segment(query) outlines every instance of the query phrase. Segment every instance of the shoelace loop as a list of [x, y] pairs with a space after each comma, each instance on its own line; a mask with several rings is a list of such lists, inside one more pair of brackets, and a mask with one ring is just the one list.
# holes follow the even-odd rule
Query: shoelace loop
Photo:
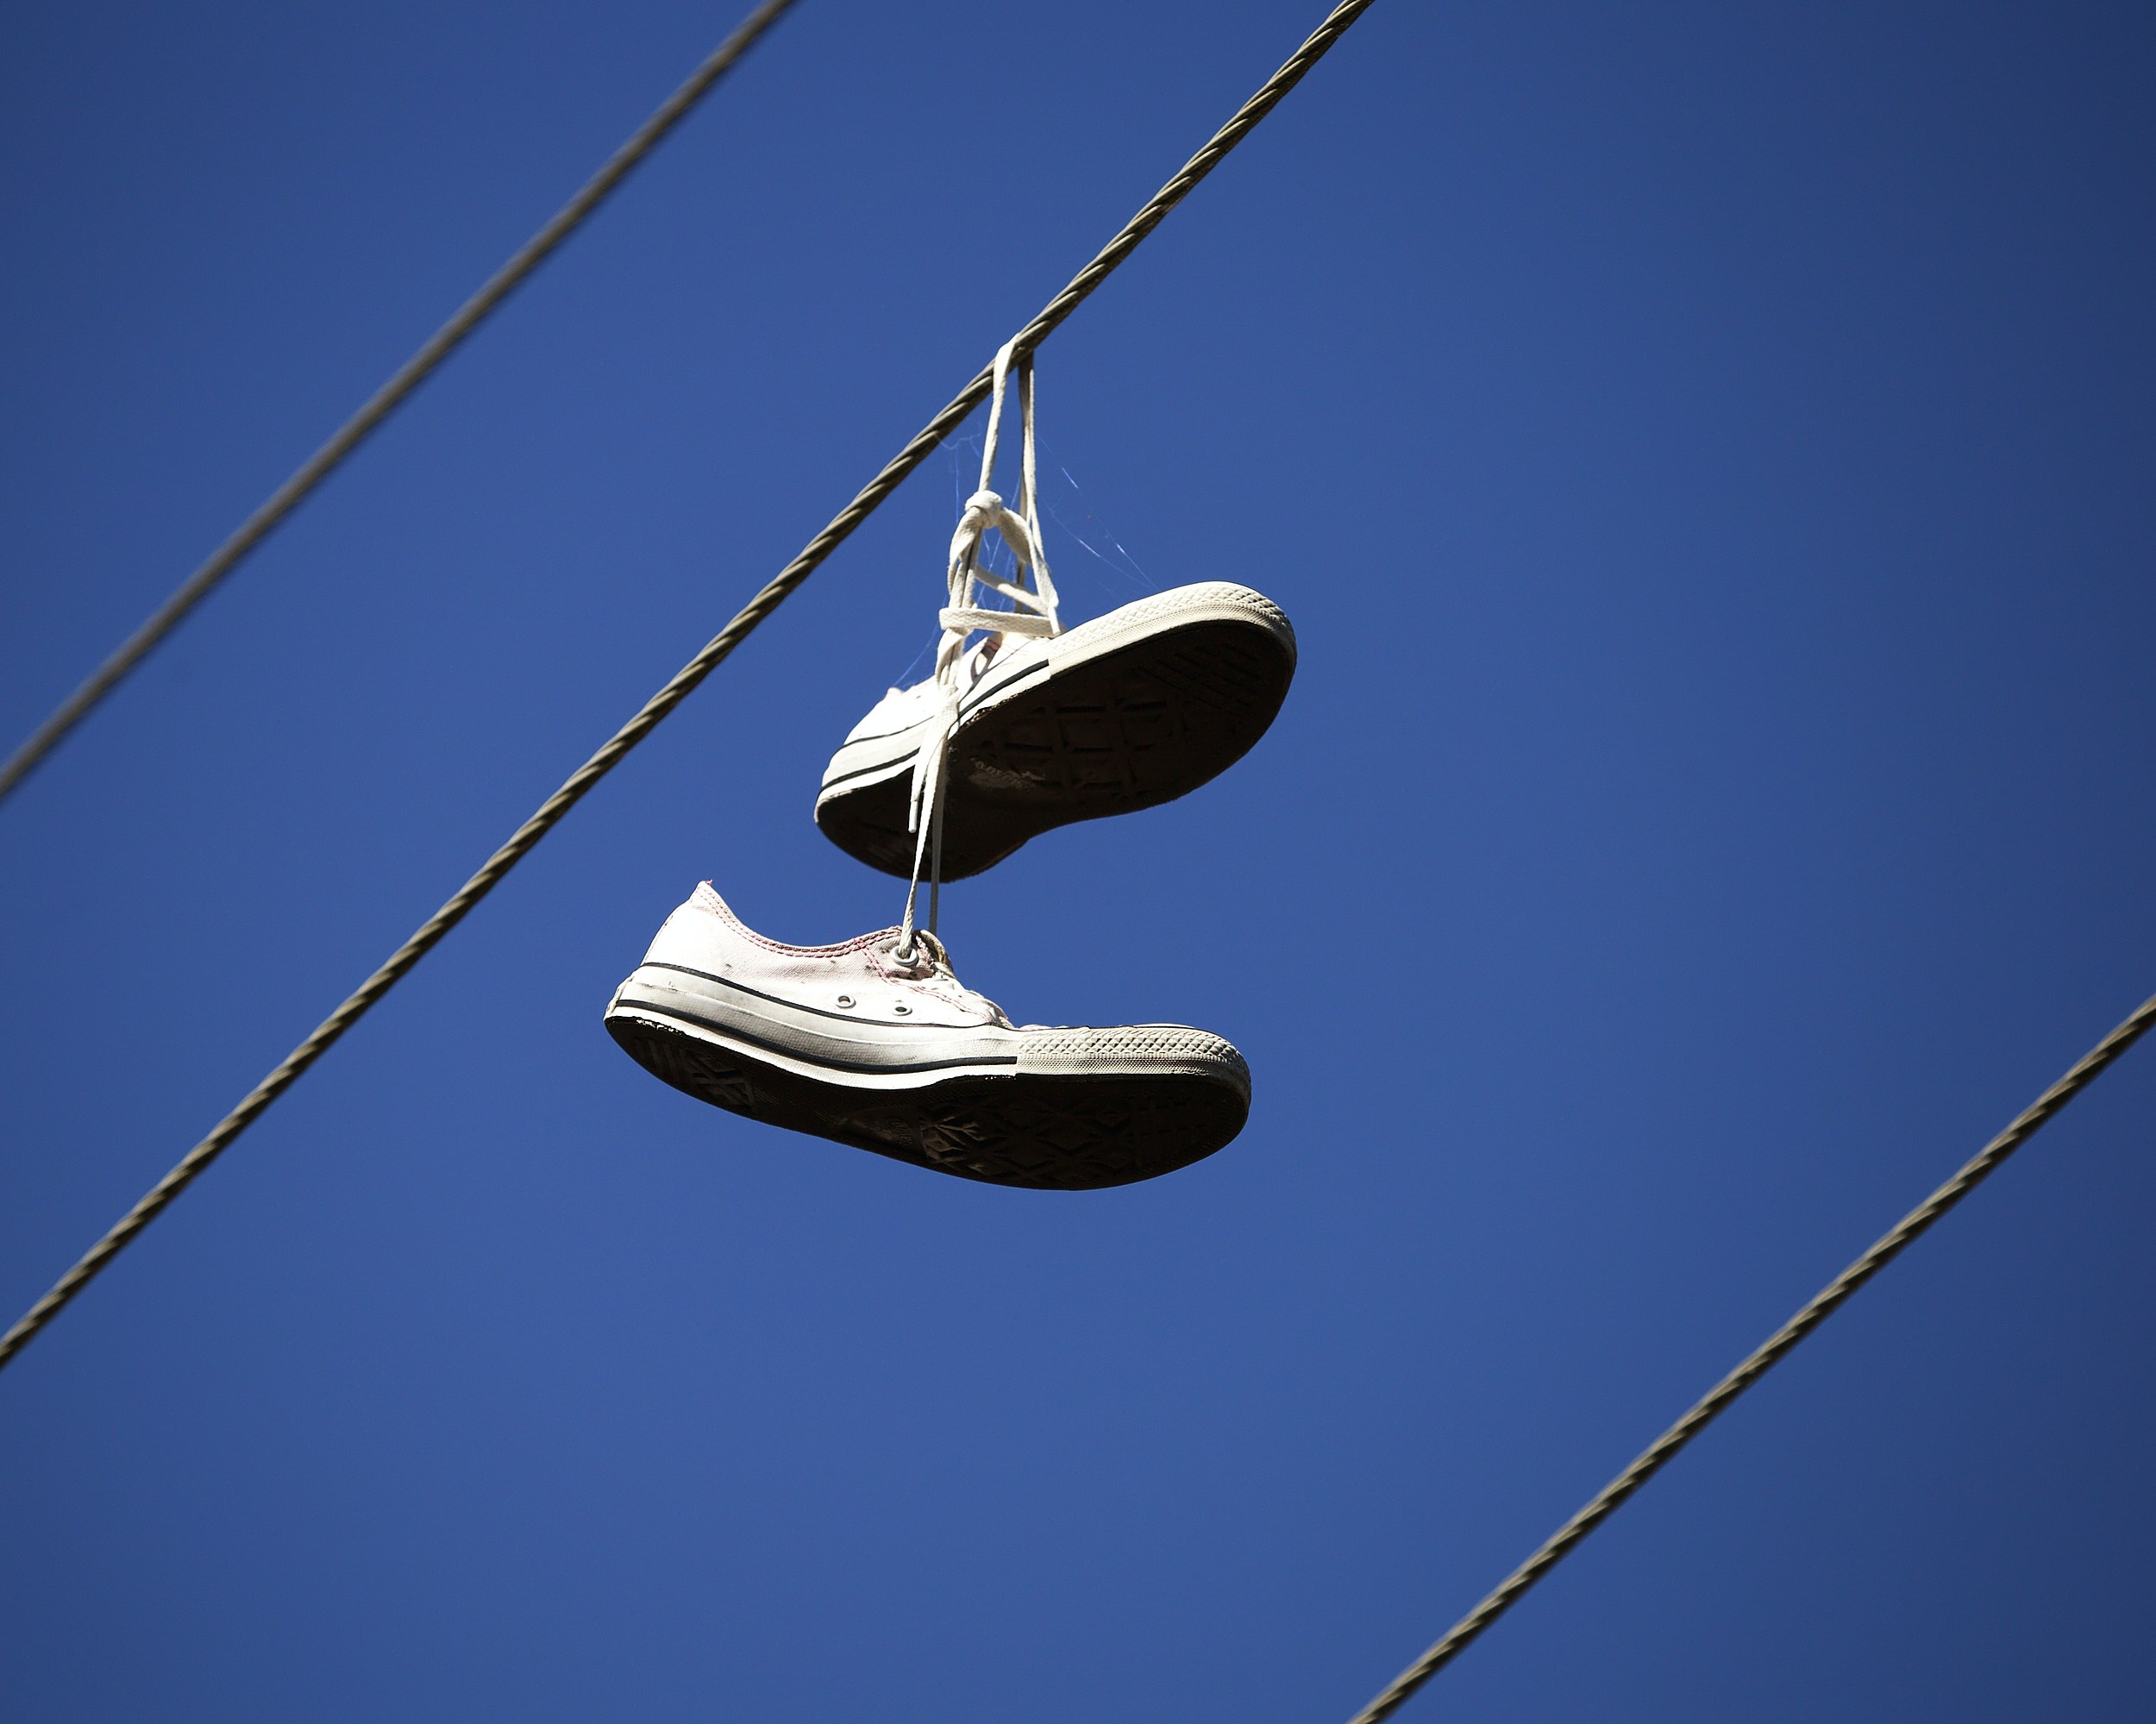
[[[1050, 638], [1062, 633], [1056, 594], [1044, 549], [1038, 514], [1033, 361], [1031, 354], [1016, 362], [1021, 423], [1021, 489], [1017, 511], [992, 487], [1009, 376], [1014, 363], [1015, 340], [1000, 349], [993, 367], [993, 387], [978, 489], [968, 498], [951, 541], [947, 567], [948, 605], [938, 613], [942, 630], [933, 675], [941, 696], [915, 755], [909, 794], [908, 828], [917, 840], [899, 943], [893, 955], [908, 962], [914, 951], [916, 903], [925, 864], [931, 888], [928, 928], [937, 926], [947, 756], [967, 680], [963, 674], [966, 643], [975, 632], [988, 632], [993, 652], [1009, 637]], [[982, 564], [980, 554], [990, 530], [1000, 534], [1018, 564], [1014, 580], [1006, 580]], [[1012, 610], [989, 609], [977, 601], [988, 592], [1010, 600]]]

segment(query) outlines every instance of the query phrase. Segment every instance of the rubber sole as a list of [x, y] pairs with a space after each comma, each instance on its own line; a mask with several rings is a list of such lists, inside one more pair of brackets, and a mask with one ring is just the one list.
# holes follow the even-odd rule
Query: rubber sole
[[1198, 1161], [1232, 1141], [1247, 1119], [1248, 1099], [1219, 1081], [1183, 1075], [962, 1076], [914, 1089], [873, 1089], [805, 1077], [686, 1029], [617, 1011], [605, 1019], [610, 1035], [640, 1065], [674, 1088], [720, 1108], [769, 1125], [818, 1136], [938, 1172], [996, 1185], [1058, 1190], [1103, 1189], [1157, 1176]]
[[[955, 881], [985, 871], [1037, 835], [1062, 825], [1157, 806], [1194, 790], [1241, 758], [1264, 733], [1283, 703], [1294, 668], [1292, 649], [1270, 630], [1242, 621], [1206, 620], [1175, 628], [1058, 671], [1044, 685], [991, 703], [962, 722], [953, 740], [944, 824], [942, 878]], [[884, 779], [826, 796], [816, 807], [817, 824], [841, 849], [871, 866], [902, 878], [911, 875], [915, 840], [906, 829], [911, 763]]]

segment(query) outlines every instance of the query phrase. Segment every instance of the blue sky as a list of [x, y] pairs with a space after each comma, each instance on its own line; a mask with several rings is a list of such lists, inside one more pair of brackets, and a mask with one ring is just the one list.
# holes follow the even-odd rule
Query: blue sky
[[[1233, 772], [1172, 807], [1053, 834], [944, 900], [961, 975], [1031, 1021], [1188, 1020], [1231, 1036], [1255, 1070], [1251, 1124], [1226, 1151], [1168, 1180], [1078, 1197], [975, 1188], [723, 1116], [652, 1081], [599, 1028], [606, 994], [699, 878], [778, 938], [839, 939], [895, 918], [898, 893], [816, 834], [813, 787], [837, 741], [931, 637], [959, 454], [932, 462], [408, 981], [0, 1380], [0, 1698], [23, 1720], [847, 1719], [1344, 1719], [1722, 1371], [2156, 987], [2153, 851], [2156, 26], [2129, 6], [1380, 4], [1040, 356], [1056, 575], [1075, 618], [1187, 580], [1246, 580], [1288, 610], [1303, 661], [1279, 724]], [[1283, 57], [1322, 9], [1280, 0], [1046, 7], [808, 0], [586, 231], [0, 813], [0, 1303], [23, 1307], [853, 493]], [[734, 21], [730, 6], [88, 4], [1, 19], [0, 732], [23, 733], [595, 166]], [[2156, 1056], [2141, 1050], [1802, 1350], [1419, 1700], [1410, 1717], [1774, 1720], [2145, 1716]]]

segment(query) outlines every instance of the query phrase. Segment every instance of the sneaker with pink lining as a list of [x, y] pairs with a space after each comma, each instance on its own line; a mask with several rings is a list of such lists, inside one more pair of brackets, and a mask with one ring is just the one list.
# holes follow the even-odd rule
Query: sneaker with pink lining
[[617, 990], [605, 1017], [613, 1039], [655, 1076], [699, 1099], [762, 1123], [811, 1133], [956, 1176], [1009, 1186], [1088, 1190], [1168, 1174], [1211, 1154], [1235, 1138], [1248, 1115], [1249, 1069], [1224, 1038], [1180, 1025], [1098, 1027], [1015, 1025], [996, 1004], [958, 982], [943, 945], [925, 930], [887, 929], [832, 946], [796, 947], [769, 940], [744, 927], [707, 881], [666, 922], [643, 962]]

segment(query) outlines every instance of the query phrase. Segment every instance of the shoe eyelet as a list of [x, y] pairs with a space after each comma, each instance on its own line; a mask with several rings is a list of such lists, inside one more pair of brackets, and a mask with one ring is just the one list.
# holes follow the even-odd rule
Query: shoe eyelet
[[837, 1000], [837, 1005], [842, 1008], [850, 1008], [856, 1003], [852, 996], [846, 994], [840, 994]]
[[909, 1006], [902, 1003], [895, 1006], [894, 1009], [895, 1014], [902, 1016], [911, 1014], [912, 1008]]

